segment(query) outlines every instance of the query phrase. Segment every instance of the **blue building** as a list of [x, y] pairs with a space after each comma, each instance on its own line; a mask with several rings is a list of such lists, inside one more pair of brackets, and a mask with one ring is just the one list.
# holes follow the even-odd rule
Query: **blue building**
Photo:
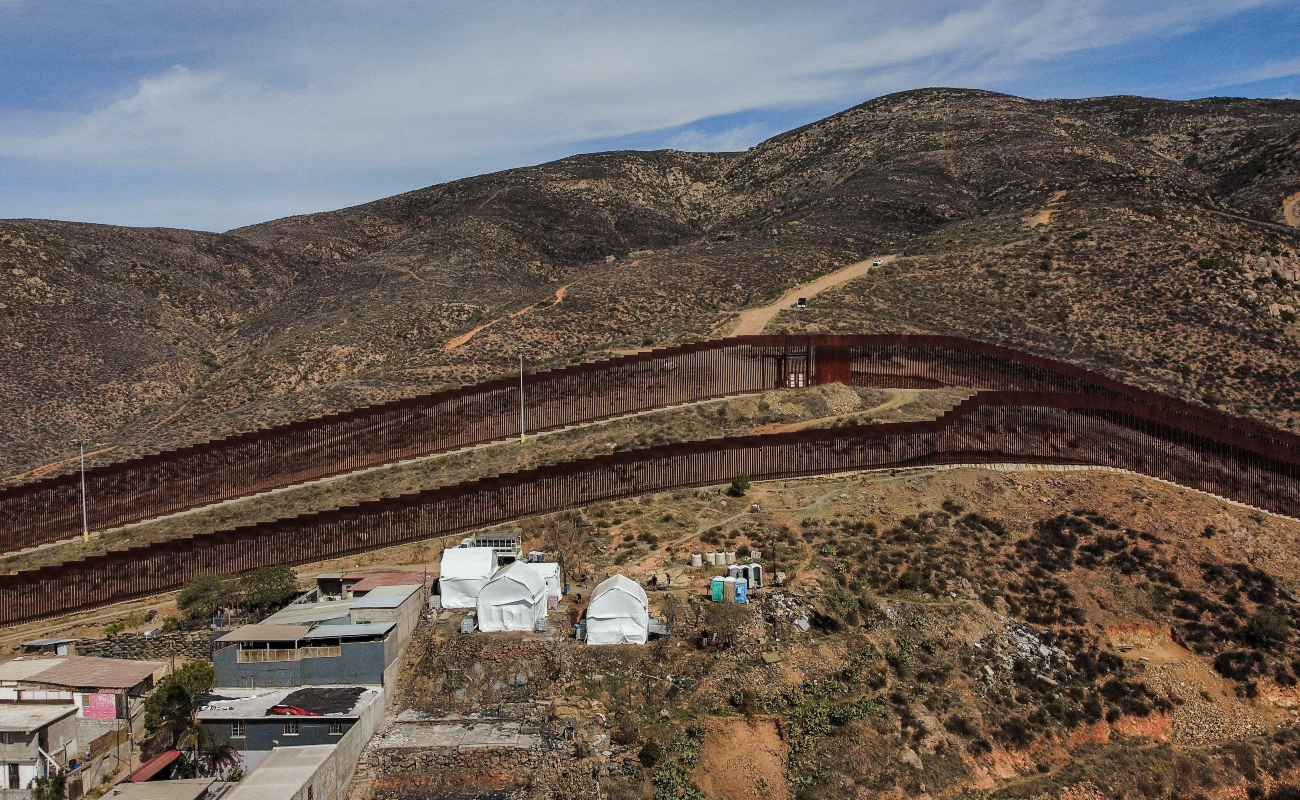
[[427, 589], [421, 584], [378, 587], [363, 597], [350, 600], [292, 604], [260, 624], [243, 626], [221, 636], [213, 642], [213, 660], [217, 686], [246, 688], [342, 685], [390, 685], [396, 674], [398, 660], [420, 617], [427, 598]]
[[218, 742], [229, 742], [240, 752], [245, 768], [250, 769], [273, 748], [337, 744], [370, 709], [372, 714], [382, 714], [382, 708], [369, 709], [383, 695], [380, 687], [354, 686], [307, 687], [252, 690], [216, 689], [195, 699], [200, 704], [196, 715], [202, 729]]

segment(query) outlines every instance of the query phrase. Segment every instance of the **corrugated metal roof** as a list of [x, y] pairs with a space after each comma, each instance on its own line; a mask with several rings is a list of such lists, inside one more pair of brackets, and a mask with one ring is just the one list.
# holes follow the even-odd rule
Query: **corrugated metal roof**
[[143, 764], [128, 776], [127, 780], [132, 783], [141, 783], [149, 780], [177, 759], [181, 755], [177, 749], [170, 749], [160, 753]]
[[369, 592], [380, 587], [400, 585], [422, 584], [425, 578], [422, 573], [400, 572], [387, 572], [367, 574], [351, 574], [343, 576], [343, 580], [358, 580], [349, 588], [353, 593]]
[[306, 624], [327, 621], [333, 619], [346, 618], [354, 600], [324, 601], [313, 603], [292, 604], [265, 619], [263, 624], [278, 624], [283, 625]]
[[397, 608], [413, 594], [423, 588], [418, 584], [404, 584], [393, 586], [382, 586], [378, 587], [362, 598], [353, 602], [352, 609], [382, 608]]
[[130, 689], [165, 667], [164, 663], [81, 656], [74, 656], [51, 668], [31, 676], [27, 680], [34, 683], [80, 688], [102, 688]]
[[79, 642], [79, 638], [44, 638], [20, 643], [24, 647], [40, 647]]
[[336, 625], [329, 625], [317, 627], [304, 636], [303, 639], [310, 640], [341, 638], [361, 638], [369, 636], [377, 636], [385, 634], [396, 626], [395, 622]]
[[266, 624], [255, 624], [243, 626], [222, 636], [218, 641], [227, 642], [253, 641], [282, 642], [296, 641], [304, 637], [311, 630], [306, 626]]

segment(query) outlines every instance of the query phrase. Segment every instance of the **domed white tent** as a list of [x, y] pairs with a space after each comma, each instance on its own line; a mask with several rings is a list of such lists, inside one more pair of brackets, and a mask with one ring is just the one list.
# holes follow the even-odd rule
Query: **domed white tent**
[[444, 549], [440, 569], [439, 587], [443, 608], [475, 608], [480, 591], [490, 580], [496, 568], [496, 553], [491, 547], [457, 547]]
[[544, 578], [527, 563], [516, 561], [502, 568], [480, 591], [477, 604], [479, 629], [484, 632], [503, 631], [532, 631], [536, 622], [547, 615], [547, 590]]
[[586, 633], [586, 643], [592, 645], [615, 644], [645, 644], [648, 638], [649, 622], [648, 599], [646, 593], [639, 584], [622, 575], [614, 575], [598, 585], [592, 594], [587, 610]]

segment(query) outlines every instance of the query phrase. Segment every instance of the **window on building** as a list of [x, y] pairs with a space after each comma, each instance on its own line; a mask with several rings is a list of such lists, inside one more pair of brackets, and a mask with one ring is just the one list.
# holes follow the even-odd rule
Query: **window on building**
[[239, 721], [232, 721], [231, 726], [231, 738], [241, 738], [246, 737], [246, 722], [241, 720]]
[[283, 727], [283, 733], [287, 736], [294, 736], [299, 735], [300, 729], [300, 723], [297, 721], [293, 721], [289, 722], [286, 722]]
[[20, 785], [19, 764], [10, 762], [7, 766], [7, 784], [6, 788], [15, 789], [21, 788]]
[[337, 735], [341, 736], [344, 732], [342, 723], [335, 722], [329, 724], [329, 735]]

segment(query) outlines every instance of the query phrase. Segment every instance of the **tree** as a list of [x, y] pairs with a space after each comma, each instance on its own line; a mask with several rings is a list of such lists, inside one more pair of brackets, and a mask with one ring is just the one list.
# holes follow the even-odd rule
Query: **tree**
[[163, 682], [172, 681], [181, 684], [189, 693], [193, 697], [208, 691], [215, 685], [215, 672], [212, 663], [205, 660], [194, 660], [186, 663], [170, 675], [163, 679]]
[[146, 699], [144, 706], [145, 712], [144, 724], [147, 731], [152, 734], [164, 731], [171, 735], [173, 743], [177, 743], [195, 727], [192, 702], [193, 696], [183, 683], [168, 676], [159, 685]]
[[67, 774], [61, 770], [56, 770], [46, 776], [39, 776], [34, 779], [31, 785], [31, 800], [67, 800]]
[[191, 624], [210, 621], [215, 614], [232, 602], [230, 576], [211, 573], [201, 573], [186, 583], [177, 596], [177, 605], [187, 623]]
[[749, 476], [745, 473], [741, 473], [734, 478], [730, 485], [729, 494], [734, 497], [741, 497], [745, 495], [750, 488], [751, 484]]
[[215, 683], [215, 673], [211, 662], [195, 660], [187, 663], [163, 679], [145, 701], [145, 727], [151, 734], [163, 731], [170, 733], [173, 743], [179, 746], [183, 739], [193, 734], [196, 728], [193, 712], [194, 697], [212, 688]]
[[277, 609], [298, 595], [297, 578], [293, 571], [288, 566], [276, 565], [257, 568], [240, 580], [240, 590], [241, 605], [251, 610], [262, 611]]

